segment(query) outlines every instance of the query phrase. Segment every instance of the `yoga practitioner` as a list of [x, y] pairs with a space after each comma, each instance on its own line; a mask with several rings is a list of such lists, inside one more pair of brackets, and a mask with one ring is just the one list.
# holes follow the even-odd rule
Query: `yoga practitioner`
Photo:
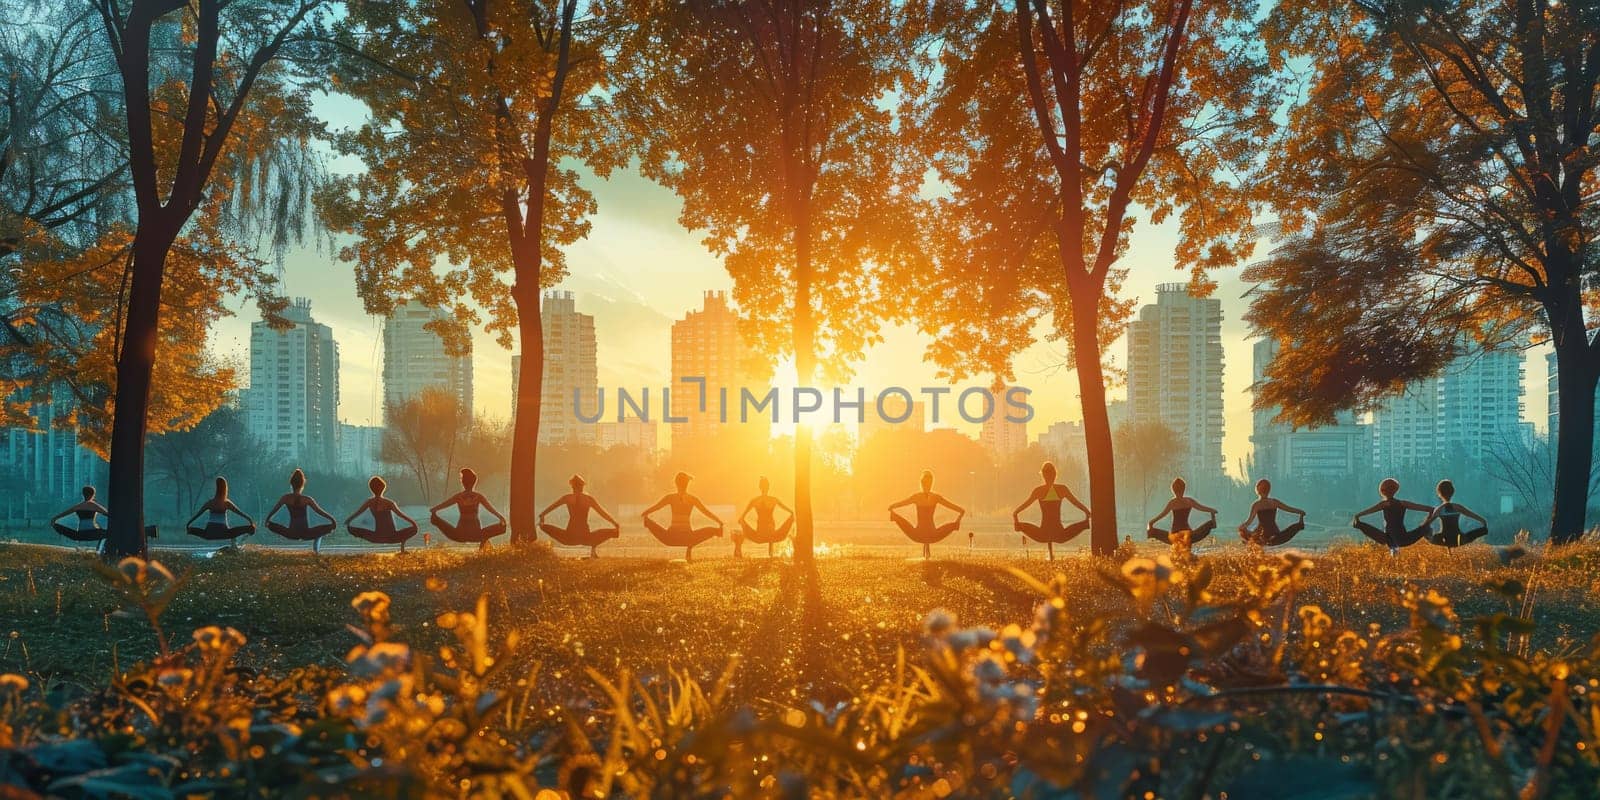
[[[109, 511], [95, 500], [96, 491], [94, 487], [85, 485], [81, 490], [83, 500], [67, 508], [50, 520], [51, 527], [59, 534], [73, 541], [86, 543], [93, 542], [103, 547], [108, 533]], [[76, 515], [76, 522], [72, 525], [62, 524], [61, 520], [72, 515]], [[107, 518], [107, 526], [98, 525], [96, 515]]]
[[[1422, 527], [1430, 531], [1427, 540], [1434, 544], [1452, 548], [1475, 541], [1487, 535], [1486, 519], [1462, 505], [1454, 502], [1455, 487], [1449, 479], [1439, 481], [1435, 491], [1442, 502], [1430, 512]], [[1467, 531], [1461, 530], [1460, 521], [1462, 515], [1478, 523], [1477, 527]], [[1431, 525], [1436, 518], [1441, 525], [1438, 532], [1431, 532]]]
[[[773, 556], [774, 545], [787, 539], [794, 522], [794, 511], [780, 500], [770, 495], [770, 481], [764, 476], [758, 480], [759, 495], [750, 501], [738, 518], [740, 531], [734, 534], [734, 557], [742, 557], [742, 546], [744, 542], [767, 545], [769, 558]], [[788, 515], [781, 525], [775, 524], [775, 512], [779, 508]], [[756, 516], [756, 522], [753, 527], [747, 519], [753, 510]]]
[[[685, 561], [692, 561], [692, 552], [695, 547], [711, 538], [723, 535], [724, 522], [707, 508], [698, 498], [688, 493], [687, 488], [692, 478], [688, 473], [678, 472], [674, 479], [676, 491], [665, 495], [641, 514], [644, 526], [662, 543], [671, 547], [682, 547], [686, 548]], [[663, 508], [670, 508], [670, 526], [664, 526], [650, 518], [651, 514]], [[715, 526], [693, 528], [692, 521], [696, 510], [714, 522]]]
[[[461, 468], [460, 475], [462, 490], [440, 503], [430, 508], [430, 520], [448, 539], [463, 543], [477, 543], [480, 550], [488, 549], [490, 539], [506, 532], [507, 520], [489, 501], [485, 496], [475, 490], [478, 478], [475, 472], [469, 468]], [[444, 520], [437, 512], [454, 505], [458, 512], [457, 523], [451, 524]], [[481, 524], [479, 513], [480, 506], [498, 520], [486, 526]]]
[[[1147, 523], [1147, 537], [1170, 545], [1172, 535], [1180, 531], [1188, 531], [1190, 546], [1208, 537], [1217, 525], [1217, 510], [1207, 506], [1186, 495], [1186, 483], [1182, 477], [1173, 479], [1171, 486], [1173, 497], [1158, 514]], [[1190, 515], [1194, 510], [1210, 514], [1210, 520], [1198, 526], [1190, 526]], [[1170, 514], [1171, 518], [1171, 527], [1165, 530], [1155, 527], [1161, 518]]]
[[[375, 544], [399, 544], [401, 553], [406, 552], [406, 542], [420, 531], [417, 521], [405, 514], [395, 502], [384, 496], [387, 484], [380, 476], [374, 476], [368, 481], [372, 496], [365, 500], [345, 521], [346, 529], [356, 537]], [[355, 524], [356, 518], [364, 512], [371, 513], [372, 523], [370, 527]], [[405, 520], [406, 525], [402, 527], [396, 525], [395, 517]]]
[[[887, 507], [890, 519], [897, 524], [905, 535], [912, 540], [921, 544], [924, 558], [931, 557], [931, 544], [940, 541], [958, 529], [964, 517], [964, 509], [931, 490], [935, 478], [930, 470], [923, 470], [920, 479], [921, 491]], [[940, 506], [953, 510], [957, 515], [953, 521], [942, 525], [935, 524], [935, 515]], [[918, 521], [914, 525], [895, 511], [904, 506], [915, 506]]]
[[[311, 497], [303, 493], [306, 483], [306, 475], [297, 467], [292, 473], [289, 480], [291, 492], [283, 495], [264, 517], [264, 524], [268, 529], [285, 538], [297, 541], [312, 541], [313, 552], [320, 553], [321, 538], [336, 529], [337, 521]], [[273, 515], [281, 508], [287, 509], [290, 522], [286, 525], [272, 520]], [[314, 511], [326, 519], [326, 523], [310, 524], [308, 510]]]
[[[590, 548], [590, 558], [598, 557], [597, 548], [600, 543], [619, 537], [621, 524], [605, 510], [594, 497], [584, 492], [585, 482], [581, 476], [575, 474], [569, 479], [570, 493], [556, 500], [538, 515], [539, 528], [556, 542], [566, 546], [585, 546]], [[562, 528], [545, 522], [550, 513], [563, 505], [567, 508], [568, 516], [566, 528]], [[588, 515], [591, 510], [608, 523], [610, 527], [590, 529]]]
[[[231, 540], [233, 546], [237, 546], [239, 537], [253, 535], [256, 530], [254, 520], [230, 500], [228, 492], [228, 483], [224, 477], [216, 477], [214, 496], [202, 504], [186, 524], [187, 534], [209, 541]], [[244, 519], [244, 524], [229, 526], [227, 516], [230, 512]], [[200, 527], [194, 524], [203, 515], [208, 515], [208, 521]]]
[[[1050, 560], [1054, 559], [1053, 544], [1068, 542], [1090, 526], [1090, 510], [1064, 485], [1056, 483], [1057, 471], [1053, 463], [1045, 461], [1040, 470], [1042, 481], [1013, 512], [1014, 530], [1035, 541], [1046, 544]], [[1064, 499], [1083, 512], [1085, 518], [1068, 526], [1061, 520], [1061, 507]], [[1036, 524], [1020, 521], [1020, 514], [1036, 502], [1040, 510], [1040, 523]]]
[[[1432, 512], [1432, 508], [1417, 503], [1396, 499], [1401, 484], [1394, 478], [1386, 478], [1379, 484], [1380, 501], [1357, 514], [1352, 521], [1353, 526], [1369, 538], [1388, 547], [1392, 556], [1397, 555], [1400, 548], [1414, 544], [1429, 533], [1430, 527], [1427, 523], [1414, 529], [1408, 529], [1405, 524], [1405, 517], [1408, 511]], [[1381, 511], [1385, 526], [1381, 529], [1362, 521], [1362, 516]]]
[[[1251, 506], [1249, 516], [1239, 527], [1240, 536], [1248, 544], [1264, 547], [1285, 544], [1305, 528], [1305, 511], [1286, 504], [1270, 496], [1271, 482], [1261, 478], [1255, 487], [1258, 498]], [[1298, 521], [1288, 526], [1280, 528], [1276, 516], [1278, 510], [1297, 515]], [[1255, 528], [1250, 527], [1252, 522], [1258, 523]]]

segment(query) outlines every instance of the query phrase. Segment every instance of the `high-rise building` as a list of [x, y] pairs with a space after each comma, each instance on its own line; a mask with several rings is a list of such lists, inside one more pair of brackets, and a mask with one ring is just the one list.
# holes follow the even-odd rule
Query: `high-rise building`
[[1402, 396], [1392, 399], [1373, 413], [1372, 432], [1373, 465], [1382, 472], [1416, 464], [1427, 464], [1446, 459], [1485, 463], [1495, 450], [1520, 441], [1526, 434], [1521, 420], [1524, 370], [1521, 352], [1513, 350], [1486, 351], [1472, 350], [1445, 368], [1440, 375], [1410, 384]]
[[338, 426], [338, 469], [340, 474], [348, 476], [369, 476], [380, 472], [380, 460], [383, 428], [378, 426], [355, 425], [341, 422]]
[[595, 444], [602, 449], [621, 446], [635, 448], [643, 451], [654, 459], [658, 451], [658, 423], [654, 420], [645, 421], [629, 414], [621, 421], [616, 421], [614, 416], [597, 424]]
[[[1253, 410], [1252, 440], [1256, 470], [1260, 475], [1300, 480], [1349, 477], [1370, 458], [1367, 427], [1359, 424], [1351, 412], [1339, 412], [1334, 424], [1300, 429], [1273, 421], [1278, 411], [1274, 408]], [[1277, 353], [1278, 341], [1264, 337], [1253, 344], [1253, 384], [1259, 384], [1265, 377], [1265, 370]]]
[[924, 432], [926, 425], [926, 402], [912, 401], [908, 409], [901, 404], [901, 398], [892, 397], [884, 399], [884, 410], [891, 419], [906, 414], [906, 419], [895, 422], [880, 415], [875, 398], [869, 397], [857, 430], [857, 447], [864, 445], [873, 437], [884, 431], [893, 430], [905, 430]]
[[426, 328], [429, 323], [447, 318], [442, 310], [415, 303], [405, 303], [396, 307], [385, 322], [383, 333], [383, 405], [386, 417], [389, 409], [402, 405], [425, 389], [434, 388], [445, 391], [454, 397], [464, 414], [471, 415], [473, 407], [473, 378], [471, 352], [455, 356], [447, 352], [443, 339], [435, 332]]
[[1438, 378], [1438, 433], [1442, 455], [1448, 459], [1464, 458], [1476, 462], [1484, 462], [1492, 458], [1493, 453], [1524, 442], [1525, 436], [1522, 421], [1524, 386], [1524, 359], [1521, 350], [1507, 348], [1488, 351], [1478, 350], [1460, 358]]
[[[592, 414], [596, 409], [598, 390], [597, 351], [593, 316], [577, 312], [573, 292], [546, 292], [542, 299], [541, 314], [544, 349], [543, 373], [541, 382], [539, 440], [540, 444], [595, 443], [597, 433], [596, 426], [579, 420], [575, 410], [575, 394], [585, 414]], [[513, 421], [517, 405], [515, 395], [520, 382], [523, 358], [519, 354], [512, 359]]]
[[1185, 446], [1179, 459], [1184, 473], [1192, 478], [1220, 476], [1223, 470], [1223, 350], [1221, 342], [1221, 300], [1191, 296], [1185, 284], [1171, 283], [1158, 286], [1156, 303], [1144, 306], [1128, 328], [1128, 422], [1136, 424], [1161, 423], [1173, 430]]
[[[673, 323], [671, 341], [672, 415], [688, 419], [671, 425], [672, 446], [675, 451], [684, 452], [728, 432], [738, 432], [750, 442], [764, 442], [770, 436], [771, 412], [751, 412], [741, 421], [741, 391], [747, 389], [758, 401], [766, 396], [770, 381], [762, 362], [753, 352], [738, 329], [737, 317], [723, 291], [705, 291], [702, 309], [689, 311], [684, 318]], [[698, 392], [693, 384], [683, 382], [684, 378], [704, 379], [706, 398], [704, 410], [700, 408]]]
[[287, 458], [298, 459], [308, 469], [336, 469], [338, 456], [337, 408], [339, 399], [339, 355], [330, 327], [313, 320], [310, 299], [295, 298], [283, 315], [292, 325], [286, 330], [276, 330], [264, 320], [251, 324], [250, 386], [244, 393], [247, 430], [267, 447]]
[[107, 473], [107, 462], [82, 444], [76, 429], [55, 427], [51, 421], [67, 415], [71, 407], [61, 407], [57, 399], [69, 397], [64, 386], [45, 400], [32, 406], [29, 413], [39, 423], [36, 429], [10, 428], [0, 430], [0, 468], [14, 485], [0, 506], [0, 512], [8, 518], [39, 518], [55, 513], [65, 502], [81, 500], [80, 489], [86, 485], [97, 485], [103, 492]]
[[1026, 422], [1013, 422], [1006, 419], [1007, 414], [1015, 411], [1004, 403], [1008, 386], [998, 385], [991, 390], [995, 400], [990, 416], [981, 424], [980, 441], [997, 458], [1003, 460], [1016, 453], [1026, 449], [1028, 443]]
[[1059, 462], [1069, 460], [1082, 463], [1086, 456], [1086, 435], [1081, 421], [1059, 421], [1052, 424], [1042, 433], [1037, 436], [1036, 441], [1049, 458]]

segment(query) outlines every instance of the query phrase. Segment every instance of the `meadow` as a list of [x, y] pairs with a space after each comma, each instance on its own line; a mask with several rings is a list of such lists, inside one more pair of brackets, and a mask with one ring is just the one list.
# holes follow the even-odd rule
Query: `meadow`
[[[823, 557], [809, 570], [780, 559], [559, 558], [544, 548], [316, 556], [253, 548], [208, 556], [161, 554], [169, 572], [96, 569], [93, 559], [52, 547], [0, 545], [0, 672], [22, 677], [27, 689], [0, 687], [0, 785], [73, 796], [340, 794], [396, 796], [819, 796], [994, 797], [1249, 796], [1354, 797], [1588, 796], [1600, 774], [1594, 755], [1600, 708], [1587, 700], [1599, 677], [1600, 547], [1412, 549], [1394, 560], [1376, 547], [1342, 546], [1308, 556], [1216, 548], [1192, 562], [1149, 546], [1105, 561], [1078, 554], [1052, 562], [961, 555], [919, 562], [865, 555]], [[99, 754], [79, 763], [54, 750], [88, 741]], [[286, 773], [281, 784], [243, 767], [244, 762], [271, 763]], [[219, 730], [234, 730], [235, 747], [199, 743]]]

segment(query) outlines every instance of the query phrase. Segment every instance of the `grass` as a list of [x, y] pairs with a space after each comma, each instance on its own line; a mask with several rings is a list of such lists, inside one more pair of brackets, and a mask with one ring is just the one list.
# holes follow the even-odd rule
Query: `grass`
[[[785, 561], [710, 559], [690, 564], [659, 559], [562, 559], [540, 548], [526, 553], [501, 549], [482, 554], [436, 551], [396, 555], [323, 556], [255, 550], [202, 559], [172, 554], [166, 564], [189, 581], [162, 621], [177, 638], [208, 623], [232, 626], [249, 638], [240, 660], [259, 669], [339, 664], [356, 639], [346, 626], [357, 621], [349, 599], [367, 589], [391, 595], [398, 639], [430, 650], [449, 638], [433, 622], [442, 612], [468, 608], [486, 593], [495, 632], [515, 631], [524, 643], [515, 669], [541, 667], [541, 689], [553, 703], [589, 692], [585, 666], [609, 674], [625, 666], [644, 676], [677, 668], [711, 682], [737, 657], [739, 665], [731, 691], [742, 701], [844, 700], [880, 684], [894, 667], [897, 649], [920, 642], [923, 619], [933, 609], [948, 609], [964, 624], [996, 626], [1029, 619], [1038, 596], [1009, 571], [1068, 576], [1067, 614], [1131, 618], [1130, 601], [1104, 583], [1091, 559], [1079, 556], [1050, 563], [956, 558], [918, 562], [862, 556], [819, 559], [814, 581]], [[1310, 587], [1296, 602], [1319, 604], [1336, 623], [1358, 630], [1371, 623], [1392, 627], [1405, 621], [1392, 593], [1409, 582], [1450, 596], [1463, 617], [1517, 609], [1488, 586], [1514, 578], [1530, 587], [1536, 648], [1557, 652], [1590, 638], [1600, 626], [1600, 547], [1584, 545], [1549, 555], [1540, 550], [1504, 566], [1489, 547], [1476, 546], [1454, 553], [1419, 546], [1394, 559], [1376, 547], [1341, 547], [1317, 555]], [[82, 556], [51, 548], [0, 544], [0, 670], [84, 686], [103, 685], [115, 668], [152, 656], [154, 646], [145, 621], [113, 613], [117, 603]], [[1239, 590], [1262, 557], [1231, 547], [1206, 557], [1216, 576], [1212, 591], [1223, 598]]]

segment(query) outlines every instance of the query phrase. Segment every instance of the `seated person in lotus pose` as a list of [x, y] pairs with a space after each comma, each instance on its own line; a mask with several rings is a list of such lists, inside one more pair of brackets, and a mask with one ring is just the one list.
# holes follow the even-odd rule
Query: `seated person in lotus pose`
[[[759, 479], [758, 486], [760, 494], [751, 500], [738, 518], [740, 532], [734, 535], [734, 557], [742, 557], [742, 544], [746, 541], [757, 544], [767, 544], [769, 557], [773, 556], [774, 545], [787, 539], [795, 519], [793, 510], [778, 499], [770, 495], [770, 481], [764, 476]], [[774, 512], [780, 508], [788, 515], [781, 525], [776, 524]], [[754, 511], [757, 523], [752, 527], [747, 518]]]
[[[234, 540], [236, 545], [239, 537], [252, 535], [256, 529], [253, 519], [230, 500], [228, 493], [228, 484], [225, 478], [217, 477], [214, 496], [202, 504], [186, 524], [188, 534], [209, 541]], [[244, 524], [229, 526], [227, 516], [230, 512], [244, 519]], [[196, 521], [203, 515], [208, 515], [207, 522], [202, 526], [196, 526]]]
[[[289, 480], [291, 492], [282, 496], [264, 517], [265, 526], [276, 534], [292, 540], [313, 542], [313, 552], [320, 553], [320, 539], [337, 528], [337, 521], [311, 497], [303, 493], [306, 483], [306, 475], [297, 467], [292, 473]], [[281, 508], [286, 508], [289, 516], [288, 525], [273, 521], [272, 517]], [[314, 511], [327, 520], [322, 523], [310, 524], [308, 510]]]
[[[1463, 505], [1453, 502], [1455, 488], [1451, 480], [1442, 480], [1437, 485], [1436, 492], [1442, 502], [1430, 512], [1422, 527], [1431, 530], [1431, 524], [1437, 518], [1441, 526], [1439, 530], [1426, 537], [1433, 544], [1452, 548], [1475, 541], [1487, 535], [1486, 520]], [[1461, 530], [1460, 521], [1462, 515], [1478, 523], [1477, 527], [1467, 531]]]
[[[1053, 463], [1046, 461], [1041, 468], [1042, 483], [1034, 488], [1029, 495], [1013, 512], [1014, 530], [1035, 541], [1046, 544], [1050, 559], [1053, 560], [1053, 544], [1066, 543], [1089, 527], [1090, 510], [1064, 485], [1056, 483], [1057, 471]], [[1064, 499], [1084, 513], [1084, 519], [1066, 526], [1061, 519], [1061, 507]], [[1039, 505], [1041, 518], [1039, 524], [1020, 521], [1020, 514], [1035, 502]]]
[[[1239, 527], [1240, 536], [1248, 544], [1264, 547], [1284, 544], [1304, 529], [1304, 511], [1286, 504], [1270, 496], [1271, 486], [1270, 481], [1261, 478], [1255, 486], [1258, 499], [1251, 506], [1249, 516]], [[1279, 527], [1276, 515], [1279, 510], [1299, 516], [1298, 521], [1286, 527]], [[1256, 523], [1256, 527], [1251, 527], [1252, 522]]]
[[[641, 514], [644, 526], [660, 541], [667, 546], [686, 548], [685, 561], [691, 561], [693, 548], [709, 539], [723, 534], [723, 521], [703, 505], [699, 499], [686, 491], [692, 476], [679, 471], [674, 478], [676, 492], [665, 495]], [[670, 508], [670, 525], [665, 527], [650, 518], [651, 514], [663, 508]], [[692, 527], [692, 517], [696, 510], [717, 524], [712, 526], [697, 528]]]
[[[1392, 556], [1397, 554], [1400, 548], [1414, 544], [1429, 533], [1430, 527], [1427, 523], [1415, 529], [1408, 529], [1405, 524], [1405, 517], [1408, 511], [1432, 512], [1433, 508], [1412, 502], [1396, 499], [1401, 484], [1394, 478], [1386, 478], [1380, 483], [1379, 492], [1382, 499], [1377, 503], [1357, 514], [1352, 521], [1353, 526], [1369, 538], [1388, 547]], [[1381, 511], [1385, 526], [1381, 529], [1362, 521], [1362, 516]]]
[[[475, 471], [463, 467], [460, 471], [460, 479], [463, 489], [430, 509], [430, 521], [448, 538], [456, 542], [480, 544], [480, 550], [488, 548], [489, 539], [505, 533], [508, 521], [485, 497], [474, 489], [478, 479]], [[442, 519], [438, 512], [451, 506], [457, 506], [458, 520], [453, 525]], [[488, 511], [498, 521], [485, 526], [481, 524], [479, 516], [480, 507]]]
[[[924, 559], [931, 556], [931, 544], [940, 541], [958, 529], [964, 517], [964, 509], [931, 490], [935, 478], [930, 470], [924, 470], [920, 477], [921, 491], [887, 507], [890, 519], [897, 524], [907, 537], [922, 545]], [[941, 505], [957, 513], [955, 520], [943, 525], [935, 524], [935, 514]], [[904, 506], [914, 506], [918, 514], [915, 526], [895, 511]]]
[[[568, 480], [572, 491], [552, 503], [538, 515], [540, 529], [553, 540], [565, 546], [585, 546], [590, 548], [590, 558], [598, 557], [597, 546], [607, 540], [617, 538], [620, 532], [620, 523], [605, 510], [594, 497], [584, 492], [585, 482], [581, 476], [575, 474]], [[567, 507], [568, 517], [567, 526], [563, 528], [545, 522], [550, 513], [562, 506]], [[591, 510], [608, 523], [610, 527], [590, 529], [588, 517]]]
[[[401, 553], [406, 552], [406, 541], [419, 532], [419, 525], [415, 520], [404, 513], [395, 502], [384, 496], [387, 483], [380, 477], [374, 476], [368, 481], [372, 496], [363, 502], [345, 521], [346, 529], [356, 537], [375, 544], [399, 544]], [[356, 524], [355, 519], [363, 513], [371, 513], [372, 523], [370, 527]], [[395, 516], [407, 523], [404, 527], [397, 526]]]
[[[1186, 481], [1180, 477], [1174, 479], [1171, 485], [1173, 497], [1160, 512], [1147, 523], [1147, 537], [1171, 545], [1171, 535], [1180, 531], [1189, 531], [1189, 541], [1191, 545], [1206, 538], [1215, 529], [1217, 510], [1207, 506], [1186, 495]], [[1189, 519], [1192, 511], [1201, 511], [1210, 515], [1210, 520], [1198, 526], [1191, 526]], [[1167, 530], [1154, 527], [1161, 519], [1170, 514], [1171, 518], [1171, 527]]]
[[[107, 528], [96, 521], [96, 515], [109, 519], [109, 511], [95, 500], [96, 491], [93, 486], [84, 486], [81, 490], [83, 501], [69, 507], [51, 519], [51, 527], [59, 534], [75, 542], [90, 542], [103, 543], [108, 533]], [[61, 519], [76, 515], [76, 520], [72, 525], [62, 524]]]

